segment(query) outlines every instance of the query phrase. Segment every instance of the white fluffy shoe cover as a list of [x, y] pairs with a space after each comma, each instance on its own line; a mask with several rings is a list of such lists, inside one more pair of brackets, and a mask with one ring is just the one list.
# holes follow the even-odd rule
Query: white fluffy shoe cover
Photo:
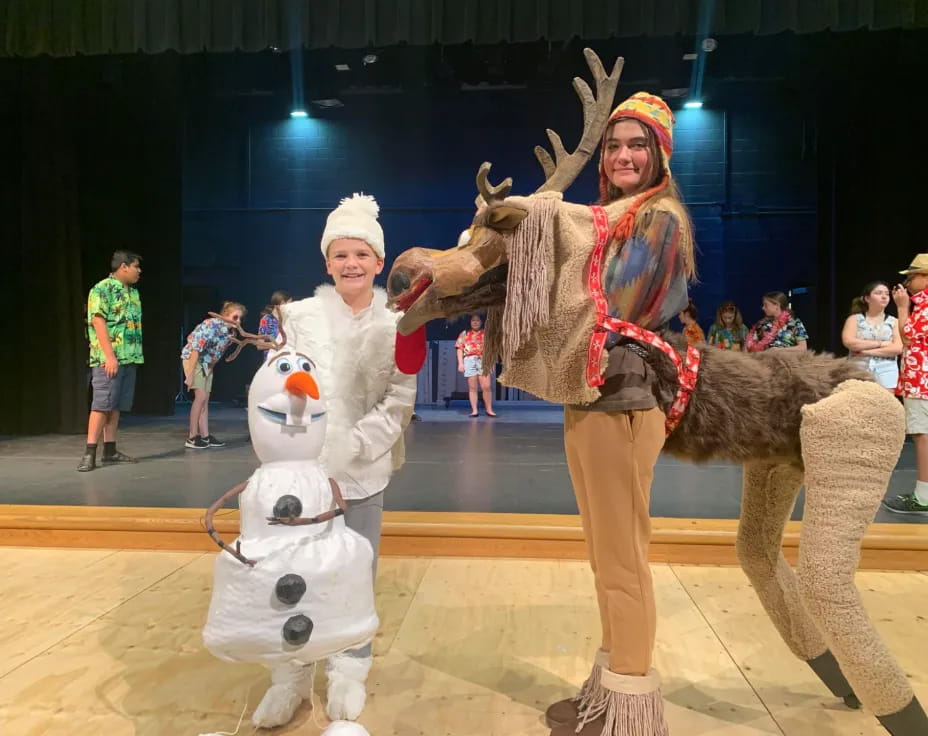
[[336, 721], [332, 723], [323, 731], [321, 736], [370, 736], [369, 732], [360, 724], [352, 721]]
[[289, 723], [302, 701], [311, 697], [314, 666], [302, 666], [287, 664], [274, 667], [271, 671], [271, 685], [253, 713], [252, 721], [255, 726], [263, 728], [271, 728]]
[[372, 664], [372, 657], [354, 657], [344, 654], [338, 654], [326, 659], [326, 672], [328, 679], [326, 710], [327, 714], [332, 721], [345, 720], [355, 721], [363, 710], [366, 700], [366, 680]]

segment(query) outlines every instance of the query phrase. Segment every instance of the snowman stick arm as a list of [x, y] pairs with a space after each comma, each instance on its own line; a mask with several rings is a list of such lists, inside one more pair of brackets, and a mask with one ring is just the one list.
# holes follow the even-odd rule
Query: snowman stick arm
[[339, 508], [330, 510], [313, 517], [266, 517], [269, 525], [279, 525], [296, 526], [317, 524], [327, 522], [345, 513], [343, 509]]
[[343, 512], [347, 511], [347, 506], [341, 493], [339, 485], [334, 478], [329, 477], [328, 479], [335, 503]]
[[283, 319], [282, 312], [279, 306], [275, 306], [273, 311], [274, 315], [278, 322], [278, 338], [277, 336], [278, 343], [277, 347], [280, 348], [284, 347], [287, 343], [287, 335], [283, 323]]
[[283, 525], [294, 526], [324, 523], [333, 519], [346, 513], [347, 507], [337, 482], [333, 478], [329, 478], [328, 481], [333, 495], [333, 499], [336, 504], [335, 508], [313, 517], [266, 517], [269, 525]]
[[[222, 315], [214, 312], [208, 312], [209, 316], [220, 320], [238, 333], [240, 337], [231, 336], [231, 341], [235, 343], [236, 347], [232, 354], [226, 358], [226, 362], [230, 362], [236, 359], [243, 348], [250, 344], [261, 350], [278, 350], [283, 347], [286, 342], [286, 335], [280, 329], [282, 339], [275, 340], [267, 335], [256, 334], [248, 332], [242, 328], [240, 324], [228, 319]], [[279, 311], [275, 309], [275, 314], [279, 315]]]
[[224, 494], [218, 499], [207, 509], [204, 522], [207, 533], [219, 547], [243, 563], [249, 566], [254, 566], [254, 561], [250, 560], [241, 554], [239, 549], [233, 549], [224, 542], [214, 527], [213, 522], [213, 517], [216, 511], [224, 505], [228, 500], [241, 494], [247, 486], [247, 480], [232, 488]]

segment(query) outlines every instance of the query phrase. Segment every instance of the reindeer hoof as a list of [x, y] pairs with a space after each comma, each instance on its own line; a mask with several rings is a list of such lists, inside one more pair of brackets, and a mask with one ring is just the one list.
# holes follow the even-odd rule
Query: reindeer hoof
[[917, 736], [928, 733], [928, 719], [918, 700], [913, 697], [906, 707], [896, 713], [885, 716], [878, 716], [878, 720], [892, 736]]

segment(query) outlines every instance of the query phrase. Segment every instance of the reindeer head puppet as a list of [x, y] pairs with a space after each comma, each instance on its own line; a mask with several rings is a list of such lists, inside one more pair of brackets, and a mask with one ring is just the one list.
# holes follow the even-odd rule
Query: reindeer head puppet
[[[469, 229], [462, 233], [458, 246], [447, 250], [411, 248], [397, 258], [387, 280], [390, 307], [404, 313], [397, 326], [400, 335], [410, 335], [435, 317], [453, 318], [465, 313], [490, 309], [487, 328], [491, 332], [494, 319], [507, 319], [493, 310], [519, 308], [526, 299], [534, 304], [527, 310], [533, 315], [516, 330], [523, 335], [532, 322], [542, 319], [547, 303], [544, 268], [536, 259], [544, 234], [536, 231], [531, 224], [533, 212], [553, 203], [574, 180], [594, 153], [600, 142], [611, 111], [615, 90], [625, 60], [617, 59], [611, 74], [607, 75], [597, 55], [588, 48], [584, 53], [598, 89], [595, 97], [587, 83], [575, 77], [573, 85], [583, 105], [584, 130], [576, 151], [568, 154], [556, 132], [546, 130], [555, 154], [555, 160], [539, 145], [534, 151], [547, 176], [544, 184], [530, 197], [509, 197], [513, 181], [508, 178], [495, 187], [488, 182], [491, 163], [482, 163], [477, 175], [478, 211]], [[526, 295], [526, 287], [535, 293], [531, 298]]]

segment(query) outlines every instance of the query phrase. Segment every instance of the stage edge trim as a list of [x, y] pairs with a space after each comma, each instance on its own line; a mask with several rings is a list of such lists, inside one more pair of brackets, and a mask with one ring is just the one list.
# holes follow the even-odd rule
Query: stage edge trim
[[[571, 515], [440, 512], [389, 512], [385, 512], [381, 554], [400, 556], [504, 557], [558, 559], [584, 559], [586, 554], [579, 517]], [[210, 551], [217, 549], [202, 528], [203, 509], [18, 505], [0, 505], [0, 546], [25, 546]], [[737, 520], [654, 518], [650, 560], [683, 564], [737, 564], [735, 549]], [[870, 527], [861, 547], [861, 569], [928, 570], [928, 524], [875, 524]], [[216, 516], [215, 526], [225, 539], [232, 540], [238, 532], [238, 512], [230, 509]], [[784, 541], [784, 553], [790, 561], [795, 561], [802, 523], [789, 522]]]

